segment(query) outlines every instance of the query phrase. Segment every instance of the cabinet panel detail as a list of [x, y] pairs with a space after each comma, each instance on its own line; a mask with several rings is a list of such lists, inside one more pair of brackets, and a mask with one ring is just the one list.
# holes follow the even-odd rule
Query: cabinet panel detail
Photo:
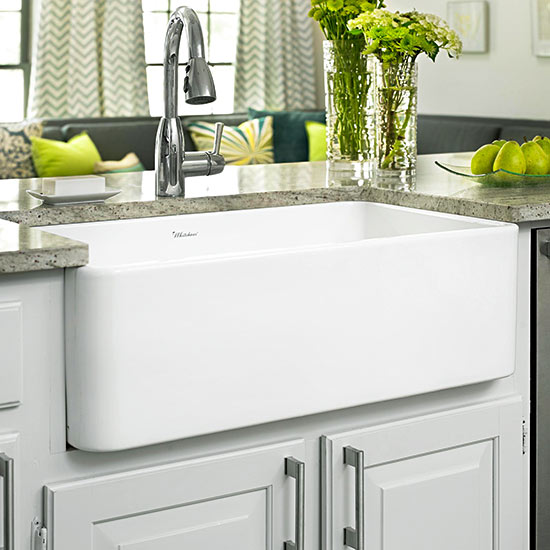
[[265, 520], [269, 511], [270, 491], [265, 488], [249, 493], [190, 504], [175, 508], [97, 524], [93, 528], [93, 550], [169, 550], [177, 548], [226, 548], [227, 541], [239, 541], [239, 550], [255, 550], [267, 547], [267, 532]]
[[0, 302], [0, 348], [2, 356], [2, 367], [0, 370], [0, 408], [18, 405], [22, 398], [22, 370], [23, 353], [22, 349], [23, 345], [22, 338], [22, 303], [18, 301]]
[[493, 549], [493, 441], [438, 452], [378, 466], [366, 469], [366, 485], [367, 547], [389, 550], [440, 548], [447, 550], [482, 549]]

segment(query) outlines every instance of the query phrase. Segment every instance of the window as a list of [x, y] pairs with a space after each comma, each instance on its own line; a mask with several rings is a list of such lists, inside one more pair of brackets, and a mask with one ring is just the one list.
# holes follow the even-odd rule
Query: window
[[160, 116], [163, 112], [163, 50], [166, 28], [170, 14], [182, 4], [194, 9], [197, 13], [203, 29], [207, 61], [211, 67], [218, 97], [216, 101], [210, 104], [199, 106], [190, 106], [185, 103], [181, 86], [186, 56], [185, 40], [182, 36], [180, 64], [179, 114], [229, 113], [233, 111], [235, 61], [238, 27], [239, 0], [169, 0], [142, 0], [144, 19], [145, 41], [149, 98], [151, 115]]
[[4, 122], [19, 121], [24, 119], [26, 110], [30, 69], [29, 58], [29, 0], [0, 0], [0, 121]]

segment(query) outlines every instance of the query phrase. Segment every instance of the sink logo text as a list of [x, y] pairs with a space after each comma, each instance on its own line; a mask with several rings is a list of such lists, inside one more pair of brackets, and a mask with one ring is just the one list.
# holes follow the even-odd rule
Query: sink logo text
[[172, 231], [172, 237], [175, 239], [185, 238], [196, 237], [198, 236], [198, 232]]

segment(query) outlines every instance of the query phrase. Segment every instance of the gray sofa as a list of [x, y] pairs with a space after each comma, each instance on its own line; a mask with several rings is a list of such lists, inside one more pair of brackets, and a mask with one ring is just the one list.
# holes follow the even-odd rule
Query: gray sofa
[[[550, 136], [550, 121], [543, 121], [473, 117], [461, 117], [438, 115], [420, 115], [418, 122], [418, 154], [470, 151], [496, 139], [514, 139], [521, 142], [525, 136], [529, 140], [537, 134]], [[141, 118], [68, 119], [48, 120], [44, 121], [44, 138], [66, 140], [83, 131], [87, 131], [97, 147], [103, 160], [119, 160], [127, 153], [135, 152], [147, 170], [154, 169], [154, 147], [158, 118], [146, 117]], [[191, 122], [200, 120], [221, 121], [229, 125], [236, 125], [246, 120], [248, 115], [242, 113], [223, 115], [195, 115], [182, 117], [184, 128]], [[186, 146], [188, 150], [195, 150], [194, 143], [186, 130]]]

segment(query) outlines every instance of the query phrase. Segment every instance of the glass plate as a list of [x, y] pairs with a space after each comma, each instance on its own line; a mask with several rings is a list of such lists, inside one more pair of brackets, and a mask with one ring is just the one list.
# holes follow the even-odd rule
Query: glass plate
[[473, 175], [469, 167], [465, 166], [456, 166], [435, 161], [435, 164], [444, 170], [453, 174], [464, 177], [484, 185], [499, 186], [507, 187], [512, 186], [527, 186], [550, 183], [550, 174], [546, 175], [540, 175], [518, 174], [504, 170], [500, 170], [482, 175]]

